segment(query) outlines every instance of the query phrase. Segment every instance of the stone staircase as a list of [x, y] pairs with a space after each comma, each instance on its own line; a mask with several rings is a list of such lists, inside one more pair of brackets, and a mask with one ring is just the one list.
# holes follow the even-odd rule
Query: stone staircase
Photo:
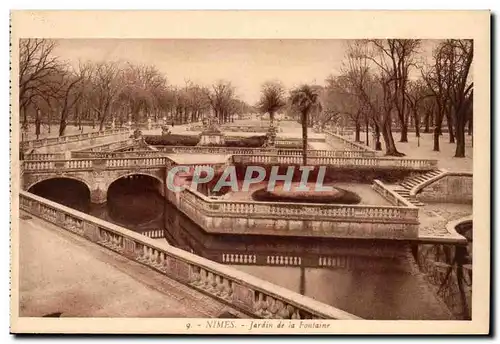
[[409, 195], [412, 188], [440, 174], [444, 172], [443, 170], [434, 170], [423, 174], [415, 175], [404, 179], [394, 190], [397, 193], [403, 197], [416, 206], [422, 206], [425, 204], [418, 200], [413, 196]]

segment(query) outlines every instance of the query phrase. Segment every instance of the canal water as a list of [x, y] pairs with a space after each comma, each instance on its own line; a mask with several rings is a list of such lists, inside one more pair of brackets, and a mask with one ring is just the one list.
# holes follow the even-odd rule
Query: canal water
[[[366, 319], [450, 319], [450, 313], [419, 274], [409, 268], [410, 263], [403, 258], [399, 261], [389, 259], [385, 262], [377, 261], [377, 268], [371, 268], [371, 259], [362, 258], [354, 269], [346, 266], [336, 268], [256, 265], [242, 265], [227, 263], [237, 269], [359, 316]], [[166, 239], [170, 244], [209, 258], [214, 251], [245, 246], [247, 250], [251, 247], [257, 251], [264, 247], [268, 255], [283, 256], [283, 247], [287, 248], [291, 244], [278, 237], [258, 237], [247, 239], [234, 236], [200, 236], [203, 231], [194, 223], [159, 194], [155, 179], [144, 178], [140, 180], [123, 178], [112, 184], [108, 191], [108, 202], [103, 205], [94, 205], [90, 203], [89, 191], [84, 184], [68, 179], [54, 179], [37, 184], [29, 191], [54, 201], [141, 233], [157, 229], [164, 229]], [[304, 260], [316, 251], [336, 249], [337, 242], [324, 241], [316, 243], [301, 238]], [[353, 242], [338, 244], [338, 250], [344, 250], [358, 244]], [[206, 251], [199, 243], [212, 246], [212, 251]]]

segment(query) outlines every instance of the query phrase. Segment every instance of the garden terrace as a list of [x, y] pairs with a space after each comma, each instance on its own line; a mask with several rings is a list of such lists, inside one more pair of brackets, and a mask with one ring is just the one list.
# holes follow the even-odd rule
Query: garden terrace
[[186, 189], [178, 193], [165, 189], [166, 196], [173, 204], [207, 232], [246, 235], [253, 234], [268, 235], [332, 237], [341, 238], [357, 238], [400, 239], [413, 240], [418, 239], [418, 209], [413, 206], [375, 206], [292, 203], [259, 202], [251, 201], [233, 201], [212, 199], [197, 191]]

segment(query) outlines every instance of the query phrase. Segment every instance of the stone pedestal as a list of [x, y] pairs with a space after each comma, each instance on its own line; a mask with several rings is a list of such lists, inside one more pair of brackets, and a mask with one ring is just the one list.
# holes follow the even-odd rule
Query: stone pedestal
[[203, 119], [203, 125], [204, 129], [200, 136], [200, 140], [198, 144], [200, 146], [217, 146], [224, 145], [225, 142], [224, 135], [219, 128], [219, 124], [218, 120], [215, 116], [211, 115]]
[[198, 144], [200, 146], [215, 146], [224, 145], [225, 141], [224, 136], [224, 134], [220, 132], [202, 132], [201, 135], [200, 140]]

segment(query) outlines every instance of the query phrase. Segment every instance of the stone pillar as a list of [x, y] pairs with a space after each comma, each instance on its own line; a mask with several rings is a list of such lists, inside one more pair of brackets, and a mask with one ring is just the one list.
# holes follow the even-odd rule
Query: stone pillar
[[104, 190], [98, 187], [98, 188], [91, 190], [90, 197], [91, 203], [100, 204], [106, 203], [107, 199], [107, 190]]

